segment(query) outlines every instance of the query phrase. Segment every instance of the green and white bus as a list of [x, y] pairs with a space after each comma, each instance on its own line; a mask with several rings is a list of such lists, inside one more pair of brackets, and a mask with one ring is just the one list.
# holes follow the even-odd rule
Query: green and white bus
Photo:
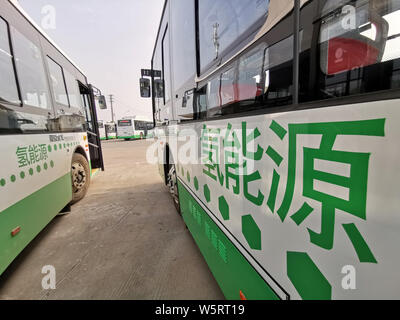
[[106, 127], [104, 123], [104, 121], [100, 120], [99, 119], [98, 124], [100, 140], [107, 140], [106, 131]]
[[105, 140], [113, 140], [117, 138], [116, 131], [116, 124], [111, 122], [105, 122], [101, 120], [98, 121], [99, 130], [100, 140], [104, 141]]
[[133, 139], [143, 139], [147, 137], [147, 133], [149, 129], [153, 127], [153, 122], [145, 118], [135, 116], [133, 117], [126, 117], [122, 119], [117, 121], [117, 135], [118, 139], [130, 140]]
[[[397, 144], [400, 138], [400, 1], [394, 0], [168, 0], [165, 4], [149, 72], [141, 80], [142, 96], [151, 91], [160, 171], [171, 191], [184, 220], [226, 297], [232, 299], [370, 299], [400, 298], [400, 255], [397, 248], [400, 241], [400, 149]], [[190, 160], [185, 156], [191, 150]]]
[[107, 139], [108, 140], [113, 140], [117, 139], [117, 125], [113, 122], [109, 122], [105, 124], [105, 128]]
[[94, 87], [88, 84], [84, 74], [40, 29], [25, 13], [16, 0], [7, 0], [0, 3], [0, 191], [0, 275], [27, 245], [57, 214], [68, 210], [69, 205], [78, 201], [84, 197], [90, 184], [92, 170], [104, 169], [96, 113], [94, 105]]

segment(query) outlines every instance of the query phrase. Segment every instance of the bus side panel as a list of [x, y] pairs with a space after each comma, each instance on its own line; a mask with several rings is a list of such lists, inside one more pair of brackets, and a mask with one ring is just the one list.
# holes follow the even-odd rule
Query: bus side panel
[[72, 200], [72, 191], [70, 169], [73, 151], [83, 140], [83, 134], [66, 134], [22, 135], [11, 135], [0, 137], [0, 154], [8, 156], [0, 157], [0, 274], [7, 266], [38, 233]]
[[226, 298], [230, 300], [236, 300], [241, 299], [241, 292], [247, 299], [258, 300], [277, 300], [279, 298], [226, 236], [202, 208], [194, 197], [188, 192], [183, 184], [179, 182], [179, 191], [182, 215], [186, 224], [190, 231], [213, 274]]
[[[259, 264], [292, 299], [351, 299], [392, 298], [399, 295], [398, 271], [400, 260], [396, 253], [400, 237], [399, 191], [398, 184], [400, 180], [398, 140], [400, 136], [399, 117], [399, 99], [324, 108], [237, 118], [184, 125], [180, 126], [181, 134], [186, 129], [196, 130], [201, 146], [201, 156], [208, 155], [209, 163], [186, 164], [182, 160], [178, 165], [178, 177], [213, 215], [224, 228], [228, 236], [232, 235], [251, 256], [249, 260], [256, 269]], [[357, 290], [347, 290], [343, 284], [347, 270], [355, 270]], [[200, 231], [192, 228], [195, 239]], [[184, 149], [186, 143], [182, 140], [178, 146]], [[184, 210], [188, 210], [187, 203], [182, 203]], [[217, 278], [224, 275], [214, 273]], [[281, 293], [273, 288], [281, 298]], [[189, 201], [183, 196], [183, 202]]]
[[[10, 207], [0, 213], [0, 275], [7, 267], [18, 255], [41, 231], [66, 205], [72, 199], [71, 181], [71, 177], [69, 173], [51, 183]], [[19, 233], [14, 236], [11, 234], [18, 231], [20, 229]]]

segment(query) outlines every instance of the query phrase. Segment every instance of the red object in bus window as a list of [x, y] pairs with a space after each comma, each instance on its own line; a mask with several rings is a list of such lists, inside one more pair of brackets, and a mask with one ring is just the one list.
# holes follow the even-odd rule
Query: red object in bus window
[[329, 39], [328, 46], [328, 55], [327, 74], [332, 75], [357, 68], [363, 67], [377, 63], [379, 51], [376, 47], [372, 46], [367, 42], [354, 39], [344, 38], [338, 38]]
[[239, 101], [246, 100], [251, 100], [263, 94], [263, 91], [260, 85], [256, 83], [247, 83], [243, 82], [245, 83], [239, 83], [237, 87], [238, 95], [238, 99]]

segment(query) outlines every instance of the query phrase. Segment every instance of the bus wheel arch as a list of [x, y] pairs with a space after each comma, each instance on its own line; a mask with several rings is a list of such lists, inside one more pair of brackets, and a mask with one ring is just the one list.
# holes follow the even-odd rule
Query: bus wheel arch
[[80, 146], [79, 146], [74, 150], [73, 154], [77, 153], [80, 154], [85, 157], [86, 161], [89, 161], [87, 157], [87, 155], [83, 148]]
[[171, 195], [174, 202], [175, 207], [179, 214], [180, 212], [181, 214], [180, 205], [177, 175], [175, 163], [170, 151], [169, 145], [167, 143], [165, 150], [165, 155], [164, 159], [165, 161], [164, 165], [165, 179], [165, 183], [168, 187]]

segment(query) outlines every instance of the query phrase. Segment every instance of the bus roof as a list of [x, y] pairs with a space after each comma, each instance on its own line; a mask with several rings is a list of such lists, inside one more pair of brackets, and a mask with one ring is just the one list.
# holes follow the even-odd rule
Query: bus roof
[[45, 39], [50, 42], [50, 44], [56, 48], [82, 75], [86, 76], [85, 75], [85, 73], [74, 63], [72, 59], [70, 59], [66, 53], [48, 36], [41, 28], [26, 12], [21, 6], [18, 1], [19, 0], [8, 0], [19, 12]]

